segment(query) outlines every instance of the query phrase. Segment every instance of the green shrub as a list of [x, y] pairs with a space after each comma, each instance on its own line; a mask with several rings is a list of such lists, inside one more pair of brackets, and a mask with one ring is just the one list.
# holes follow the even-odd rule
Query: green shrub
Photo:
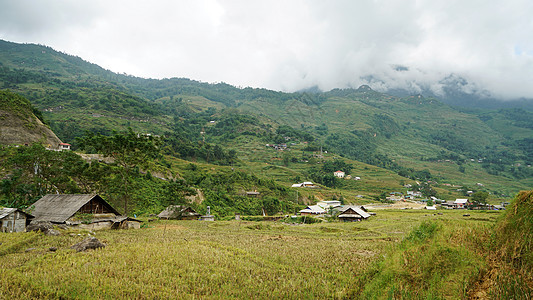
[[318, 223], [322, 222], [322, 220], [311, 216], [299, 216], [295, 218], [290, 217], [284, 219], [284, 222], [289, 223], [296, 223], [311, 224]]
[[421, 223], [421, 225], [410, 232], [406, 239], [413, 242], [422, 242], [433, 237], [438, 227], [438, 224], [434, 222], [426, 221]]

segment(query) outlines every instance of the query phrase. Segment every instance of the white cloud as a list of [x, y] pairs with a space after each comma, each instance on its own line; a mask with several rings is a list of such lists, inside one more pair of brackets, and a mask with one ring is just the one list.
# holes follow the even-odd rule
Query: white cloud
[[[293, 1], [197, 0], [175, 1], [125, 1], [85, 0], [77, 1], [59, 0], [43, 1], [5, 0], [0, 3], [0, 38], [12, 41], [38, 43], [78, 56], [112, 70], [145, 77], [182, 77], [211, 82], [222, 81], [239, 86], [251, 86], [290, 91], [316, 85], [325, 90], [338, 87], [355, 87], [366, 82], [369, 75], [380, 80], [372, 82], [374, 89], [407, 88], [414, 92], [425, 86], [439, 91], [439, 81], [453, 74], [463, 77], [478, 89], [486, 89], [495, 96], [506, 98], [533, 97], [533, 86], [528, 82], [533, 76], [533, 2], [527, 0], [489, 1], [474, 0], [464, 1], [452, 0], [386, 1], [380, 0], [342, 1], [297, 0]], [[394, 69], [397, 65], [409, 67], [401, 72]]]

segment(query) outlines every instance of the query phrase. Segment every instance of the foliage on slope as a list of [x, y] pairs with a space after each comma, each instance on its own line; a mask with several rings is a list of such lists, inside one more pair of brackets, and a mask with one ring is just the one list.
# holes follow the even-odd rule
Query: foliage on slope
[[19, 95], [8, 90], [0, 90], [0, 99], [3, 101], [0, 101], [0, 109], [7, 111], [14, 112], [18, 117], [23, 118], [29, 118], [33, 114], [36, 116], [44, 123], [44, 121], [41, 112], [34, 107], [32, 105], [27, 99]]
[[[0, 182], [0, 205], [12, 207], [26, 208], [45, 194], [54, 193], [99, 193], [121, 211], [128, 213], [157, 213], [169, 204], [189, 204], [204, 212], [207, 205], [212, 207], [212, 213], [221, 217], [237, 213], [255, 215], [261, 214], [263, 210], [269, 214], [274, 214], [280, 211], [293, 211], [300, 206], [289, 199], [293, 198], [291, 191], [280, 184], [231, 168], [200, 168], [195, 164], [189, 164], [183, 169], [171, 168], [172, 164], [161, 155], [159, 144], [150, 136], [139, 135], [130, 130], [125, 133], [116, 133], [110, 137], [99, 135], [89, 135], [81, 143], [87, 148], [102, 154], [87, 161], [71, 151], [63, 152], [50, 151], [37, 144], [30, 147], [10, 148], [0, 148], [0, 160], [2, 167], [0, 174], [4, 177]], [[196, 194], [196, 189], [204, 190], [205, 200], [191, 203], [186, 197]], [[246, 197], [245, 191], [258, 190], [261, 196], [252, 198]]]
[[[520, 180], [519, 186], [527, 186], [533, 171], [531, 167], [531, 135], [533, 131], [529, 112], [518, 110], [505, 110], [485, 113], [476, 111], [459, 111], [440, 102], [436, 99], [417, 96], [399, 98], [377, 92], [366, 86], [356, 89], [338, 89], [327, 92], [306, 92], [286, 93], [260, 89], [235, 87], [225, 83], [210, 84], [183, 78], [175, 78], [159, 80], [138, 78], [111, 72], [72, 56], [55, 51], [48, 47], [36, 45], [24, 45], [0, 41], [0, 86], [10, 88], [24, 95], [41, 110], [46, 110], [45, 115], [50, 121], [51, 128], [65, 141], [71, 143], [86, 130], [111, 135], [111, 129], [123, 130], [131, 126], [135, 131], [162, 134], [172, 129], [174, 118], [186, 119], [195, 118], [194, 113], [215, 107], [219, 112], [226, 108], [236, 108], [251, 120], [241, 127], [217, 125], [205, 128], [211, 139], [206, 142], [222, 144], [236, 137], [249, 134], [263, 134], [271, 129], [252, 125], [253, 118], [268, 119], [273, 130], [285, 126], [302, 131], [301, 138], [338, 154], [397, 171], [402, 167], [414, 168], [414, 164], [450, 160], [458, 166], [462, 176], [473, 177], [469, 170], [476, 167], [477, 159], [482, 159], [483, 172], [502, 182], [509, 178]], [[429, 171], [433, 173], [441, 173], [449, 180], [454, 170], [437, 166]], [[194, 149], [194, 156], [208, 157], [209, 149]], [[197, 148], [193, 139], [191, 148]], [[195, 124], [200, 128], [205, 124]], [[198, 129], [196, 137], [201, 136]], [[427, 168], [416, 166], [420, 170]]]

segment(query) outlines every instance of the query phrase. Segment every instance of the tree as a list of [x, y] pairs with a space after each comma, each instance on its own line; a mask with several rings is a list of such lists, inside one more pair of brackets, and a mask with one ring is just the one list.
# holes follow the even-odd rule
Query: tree
[[422, 183], [418, 188], [420, 192], [421, 192], [423, 196], [429, 198], [433, 196], [436, 196], [437, 192], [434, 190], [429, 182], [424, 182], [426, 183]]
[[282, 160], [283, 162], [283, 166], [288, 167], [290, 162], [290, 158], [289, 154], [285, 153], [284, 152]]
[[0, 192], [4, 197], [5, 205], [22, 208], [26, 207], [42, 196], [49, 193], [79, 193], [78, 181], [74, 179], [78, 174], [83, 172], [85, 165], [80, 157], [73, 153], [69, 152], [59, 152], [46, 150], [42, 145], [36, 144], [29, 147], [21, 147], [13, 150], [8, 159], [5, 160], [1, 163], [13, 171], [0, 182]]
[[185, 180], [181, 179], [177, 179], [169, 182], [164, 186], [164, 195], [166, 199], [163, 203], [164, 206], [180, 204], [187, 204], [186, 196], [196, 195], [197, 193], [195, 189], [190, 187]]
[[480, 191], [473, 193], [471, 200], [472, 202], [479, 205], [480, 204], [485, 204], [488, 202], [486, 201], [489, 195], [488, 192]]
[[338, 170], [340, 170], [344, 172], [348, 175], [350, 174], [353, 167], [352, 165], [347, 163], [343, 160], [342, 159], [338, 159], [336, 160], [323, 162], [325, 163], [322, 166], [322, 170], [327, 173], [332, 173]]
[[128, 203], [131, 199], [131, 192], [134, 182], [133, 177], [141, 169], [148, 171], [150, 165], [150, 161], [159, 157], [160, 155], [158, 144], [159, 140], [149, 135], [136, 134], [130, 127], [127, 132], [123, 133], [114, 132], [113, 136], [106, 136], [99, 134], [90, 133], [85, 137], [78, 140], [83, 147], [93, 147], [97, 152], [102, 154], [106, 157], [113, 159], [113, 163], [118, 167], [113, 169], [114, 174], [118, 176], [117, 180], [112, 180], [116, 183], [115, 189], [120, 195], [124, 204], [124, 214], [127, 215], [128, 211]]

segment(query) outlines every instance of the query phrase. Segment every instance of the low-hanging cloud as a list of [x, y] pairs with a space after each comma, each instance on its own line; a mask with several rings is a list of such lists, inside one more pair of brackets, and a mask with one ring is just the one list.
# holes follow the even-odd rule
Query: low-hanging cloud
[[418, 1], [385, 1], [373, 0], [351, 1], [320, 1], [316, 0], [274, 1], [189, 0], [179, 1], [124, 1], [85, 0], [79, 1], [55, 0], [44, 2], [36, 1], [4, 0], [0, 5], [0, 38], [17, 42], [40, 43], [83, 58], [116, 72], [151, 78], [182, 77], [211, 82], [223, 81], [238, 86], [262, 87], [276, 90], [293, 91], [315, 86], [325, 90], [370, 84], [376, 90], [404, 89], [414, 93], [429, 89], [436, 94], [442, 93], [443, 85], [453, 77], [467, 81], [461, 88], [466, 92], [507, 99], [524, 97], [533, 98], [533, 86], [528, 82], [533, 76], [533, 14], [533, 2], [525, 0], [493, 1], [422, 0]]

